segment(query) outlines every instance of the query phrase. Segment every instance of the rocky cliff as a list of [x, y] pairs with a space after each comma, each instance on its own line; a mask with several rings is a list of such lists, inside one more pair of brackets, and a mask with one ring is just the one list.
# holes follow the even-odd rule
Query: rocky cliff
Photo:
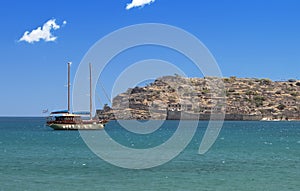
[[117, 96], [113, 99], [112, 109], [107, 108], [103, 110], [98, 110], [99, 117], [113, 119], [137, 119], [141, 120], [154, 119], [166, 119], [168, 114], [173, 112], [184, 112], [186, 116], [191, 115], [209, 116], [210, 113], [224, 113], [227, 117], [237, 116], [241, 119], [270, 120], [300, 120], [300, 96], [299, 92], [300, 88], [300, 81], [295, 80], [283, 81], [272, 81], [268, 79], [244, 78], [239, 78], [233, 77], [220, 79], [212, 77], [200, 78], [186, 78], [178, 76], [166, 76], [157, 79], [152, 83], [144, 87], [137, 87], [128, 89], [127, 91]]

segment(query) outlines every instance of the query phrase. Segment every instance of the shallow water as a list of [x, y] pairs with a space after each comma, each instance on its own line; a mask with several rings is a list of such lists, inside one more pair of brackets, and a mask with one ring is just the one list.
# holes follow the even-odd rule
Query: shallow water
[[[186, 149], [177, 157], [164, 165], [144, 170], [134, 170], [119, 168], [108, 163], [99, 158], [87, 147], [77, 131], [54, 131], [44, 126], [45, 118], [0, 118], [0, 190], [115, 190], [129, 190], [133, 191], [144, 190], [243, 190], [300, 190], [300, 122], [226, 122], [216, 142], [210, 150], [204, 155], [197, 154], [199, 145], [205, 130], [207, 122], [200, 122], [196, 134]], [[141, 136], [125, 131], [115, 122], [110, 122], [105, 129], [112, 138], [118, 140], [121, 144], [131, 147], [152, 147], [160, 144], [167, 140], [174, 133], [177, 123], [176, 121], [167, 121], [159, 130], [150, 135]]]

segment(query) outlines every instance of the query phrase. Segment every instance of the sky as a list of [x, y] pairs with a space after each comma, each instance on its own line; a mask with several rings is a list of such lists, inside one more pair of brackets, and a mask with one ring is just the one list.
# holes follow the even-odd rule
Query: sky
[[[105, 36], [114, 31], [130, 25], [146, 23], [163, 23], [184, 29], [198, 38], [208, 48], [215, 58], [224, 76], [267, 78], [274, 80], [300, 79], [300, 2], [296, 0], [241, 0], [188, 0], [184, 1], [174, 0], [135, 0], [93, 1], [89, 0], [72, 2], [54, 0], [50, 2], [44, 1], [10, 1], [0, 2], [0, 21], [1, 25], [0, 38], [0, 83], [1, 87], [0, 100], [0, 116], [46, 116], [41, 112], [46, 109], [51, 110], [66, 108], [67, 62], [72, 61], [71, 75], [73, 79], [80, 62], [92, 45]], [[106, 74], [103, 74], [101, 81], [109, 93], [114, 80], [122, 70], [134, 62], [153, 57], [181, 63], [175, 63], [191, 77], [202, 77], [195, 70], [194, 66], [187, 60], [158, 47], [144, 47], [116, 58], [106, 69]], [[99, 88], [99, 96], [103, 103], [107, 101]]]

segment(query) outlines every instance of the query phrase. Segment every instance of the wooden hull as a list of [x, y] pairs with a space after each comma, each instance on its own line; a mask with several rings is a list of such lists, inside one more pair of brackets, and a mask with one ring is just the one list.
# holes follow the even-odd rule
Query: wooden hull
[[101, 123], [91, 124], [58, 124], [52, 123], [54, 124], [50, 124], [46, 125], [54, 129], [55, 130], [100, 130], [104, 128], [105, 124]]

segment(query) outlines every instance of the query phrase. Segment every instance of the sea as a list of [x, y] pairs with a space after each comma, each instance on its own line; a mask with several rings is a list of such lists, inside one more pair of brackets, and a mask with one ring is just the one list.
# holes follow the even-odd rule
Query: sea
[[[173, 191], [261, 191], [300, 191], [300, 122], [268, 122], [226, 121], [216, 141], [206, 154], [198, 155], [198, 149], [207, 126], [208, 122], [199, 122], [196, 132], [191, 141], [180, 154], [165, 164], [147, 169], [128, 169], [115, 166], [99, 157], [86, 145], [78, 131], [55, 131], [45, 126], [45, 118], [24, 118], [4, 117], [0, 119], [0, 191], [24, 190], [33, 191], [47, 190], [80, 191], [90, 190], [95, 191], [156, 191], [160, 190]], [[117, 140], [126, 147], [147, 147], [156, 146], [168, 140], [176, 130], [179, 121], [165, 121], [158, 130], [150, 135], [138, 135], [125, 130], [117, 121], [110, 121], [104, 129], [111, 138]], [[188, 126], [185, 131], [190, 131]]]

